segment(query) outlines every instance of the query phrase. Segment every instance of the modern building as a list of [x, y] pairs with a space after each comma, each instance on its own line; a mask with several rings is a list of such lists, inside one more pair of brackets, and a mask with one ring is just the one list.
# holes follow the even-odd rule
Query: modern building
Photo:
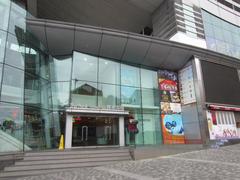
[[0, 135], [0, 152], [47, 150], [59, 148], [60, 135], [64, 135], [65, 148], [92, 146], [128, 146], [130, 142], [128, 125], [130, 117], [138, 121], [138, 130], [135, 141], [137, 146], [150, 146], [166, 144], [199, 144], [208, 145], [222, 139], [230, 141], [240, 140], [240, 0], [117, 0], [113, 1], [99, 0], [50, 0], [0, 0]]

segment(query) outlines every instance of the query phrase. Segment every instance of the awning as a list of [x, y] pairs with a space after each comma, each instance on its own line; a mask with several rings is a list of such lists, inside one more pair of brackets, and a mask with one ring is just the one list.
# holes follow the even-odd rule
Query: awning
[[70, 55], [73, 51], [77, 51], [93, 55], [112, 59], [119, 61], [158, 68], [173, 70], [179, 70], [186, 64], [193, 55], [201, 57], [203, 59], [228, 65], [230, 64], [235, 67], [239, 67], [240, 60], [238, 59], [208, 50], [184, 44], [158, 38], [158, 37], [147, 36], [115, 30], [97, 27], [88, 26], [71, 23], [39, 19], [27, 19], [28, 28], [41, 40], [52, 56]]

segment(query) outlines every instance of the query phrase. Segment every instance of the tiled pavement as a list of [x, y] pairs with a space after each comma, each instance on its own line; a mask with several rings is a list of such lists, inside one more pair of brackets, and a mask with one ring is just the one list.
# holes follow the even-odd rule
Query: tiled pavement
[[217, 180], [240, 180], [240, 144], [231, 146], [223, 147], [219, 149], [213, 149], [203, 150], [168, 156], [153, 159], [125, 162], [118, 163], [106, 166], [91, 168], [86, 168], [70, 171], [63, 171], [59, 173], [54, 173], [45, 175], [21, 178], [17, 180], [103, 180], [108, 179], [115, 180], [127, 180], [125, 179], [133, 180], [156, 180], [158, 179], [171, 180], [169, 179], [178, 180], [182, 179], [187, 180], [206, 180], [210, 179]]

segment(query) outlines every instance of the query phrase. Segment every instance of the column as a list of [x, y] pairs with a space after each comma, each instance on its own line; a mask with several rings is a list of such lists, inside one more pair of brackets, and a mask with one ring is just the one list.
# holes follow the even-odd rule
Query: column
[[125, 132], [124, 129], [125, 131], [124, 126], [124, 117], [122, 116], [120, 117], [119, 118], [119, 145], [120, 147], [125, 146]]
[[65, 148], [68, 149], [72, 147], [72, 127], [73, 129], [72, 122], [72, 115], [68, 114], [66, 116], [66, 120], [65, 135]]

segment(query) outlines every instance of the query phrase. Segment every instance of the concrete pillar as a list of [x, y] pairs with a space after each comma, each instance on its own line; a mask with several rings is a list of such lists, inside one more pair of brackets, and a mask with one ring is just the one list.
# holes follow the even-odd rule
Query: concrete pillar
[[121, 116], [119, 118], [119, 145], [120, 147], [125, 146], [125, 134], [124, 129], [125, 131], [124, 126], [124, 118], [125, 117]]
[[68, 114], [66, 116], [66, 120], [65, 135], [65, 148], [68, 149], [72, 147], [72, 127], [73, 129], [72, 120], [72, 115]]

